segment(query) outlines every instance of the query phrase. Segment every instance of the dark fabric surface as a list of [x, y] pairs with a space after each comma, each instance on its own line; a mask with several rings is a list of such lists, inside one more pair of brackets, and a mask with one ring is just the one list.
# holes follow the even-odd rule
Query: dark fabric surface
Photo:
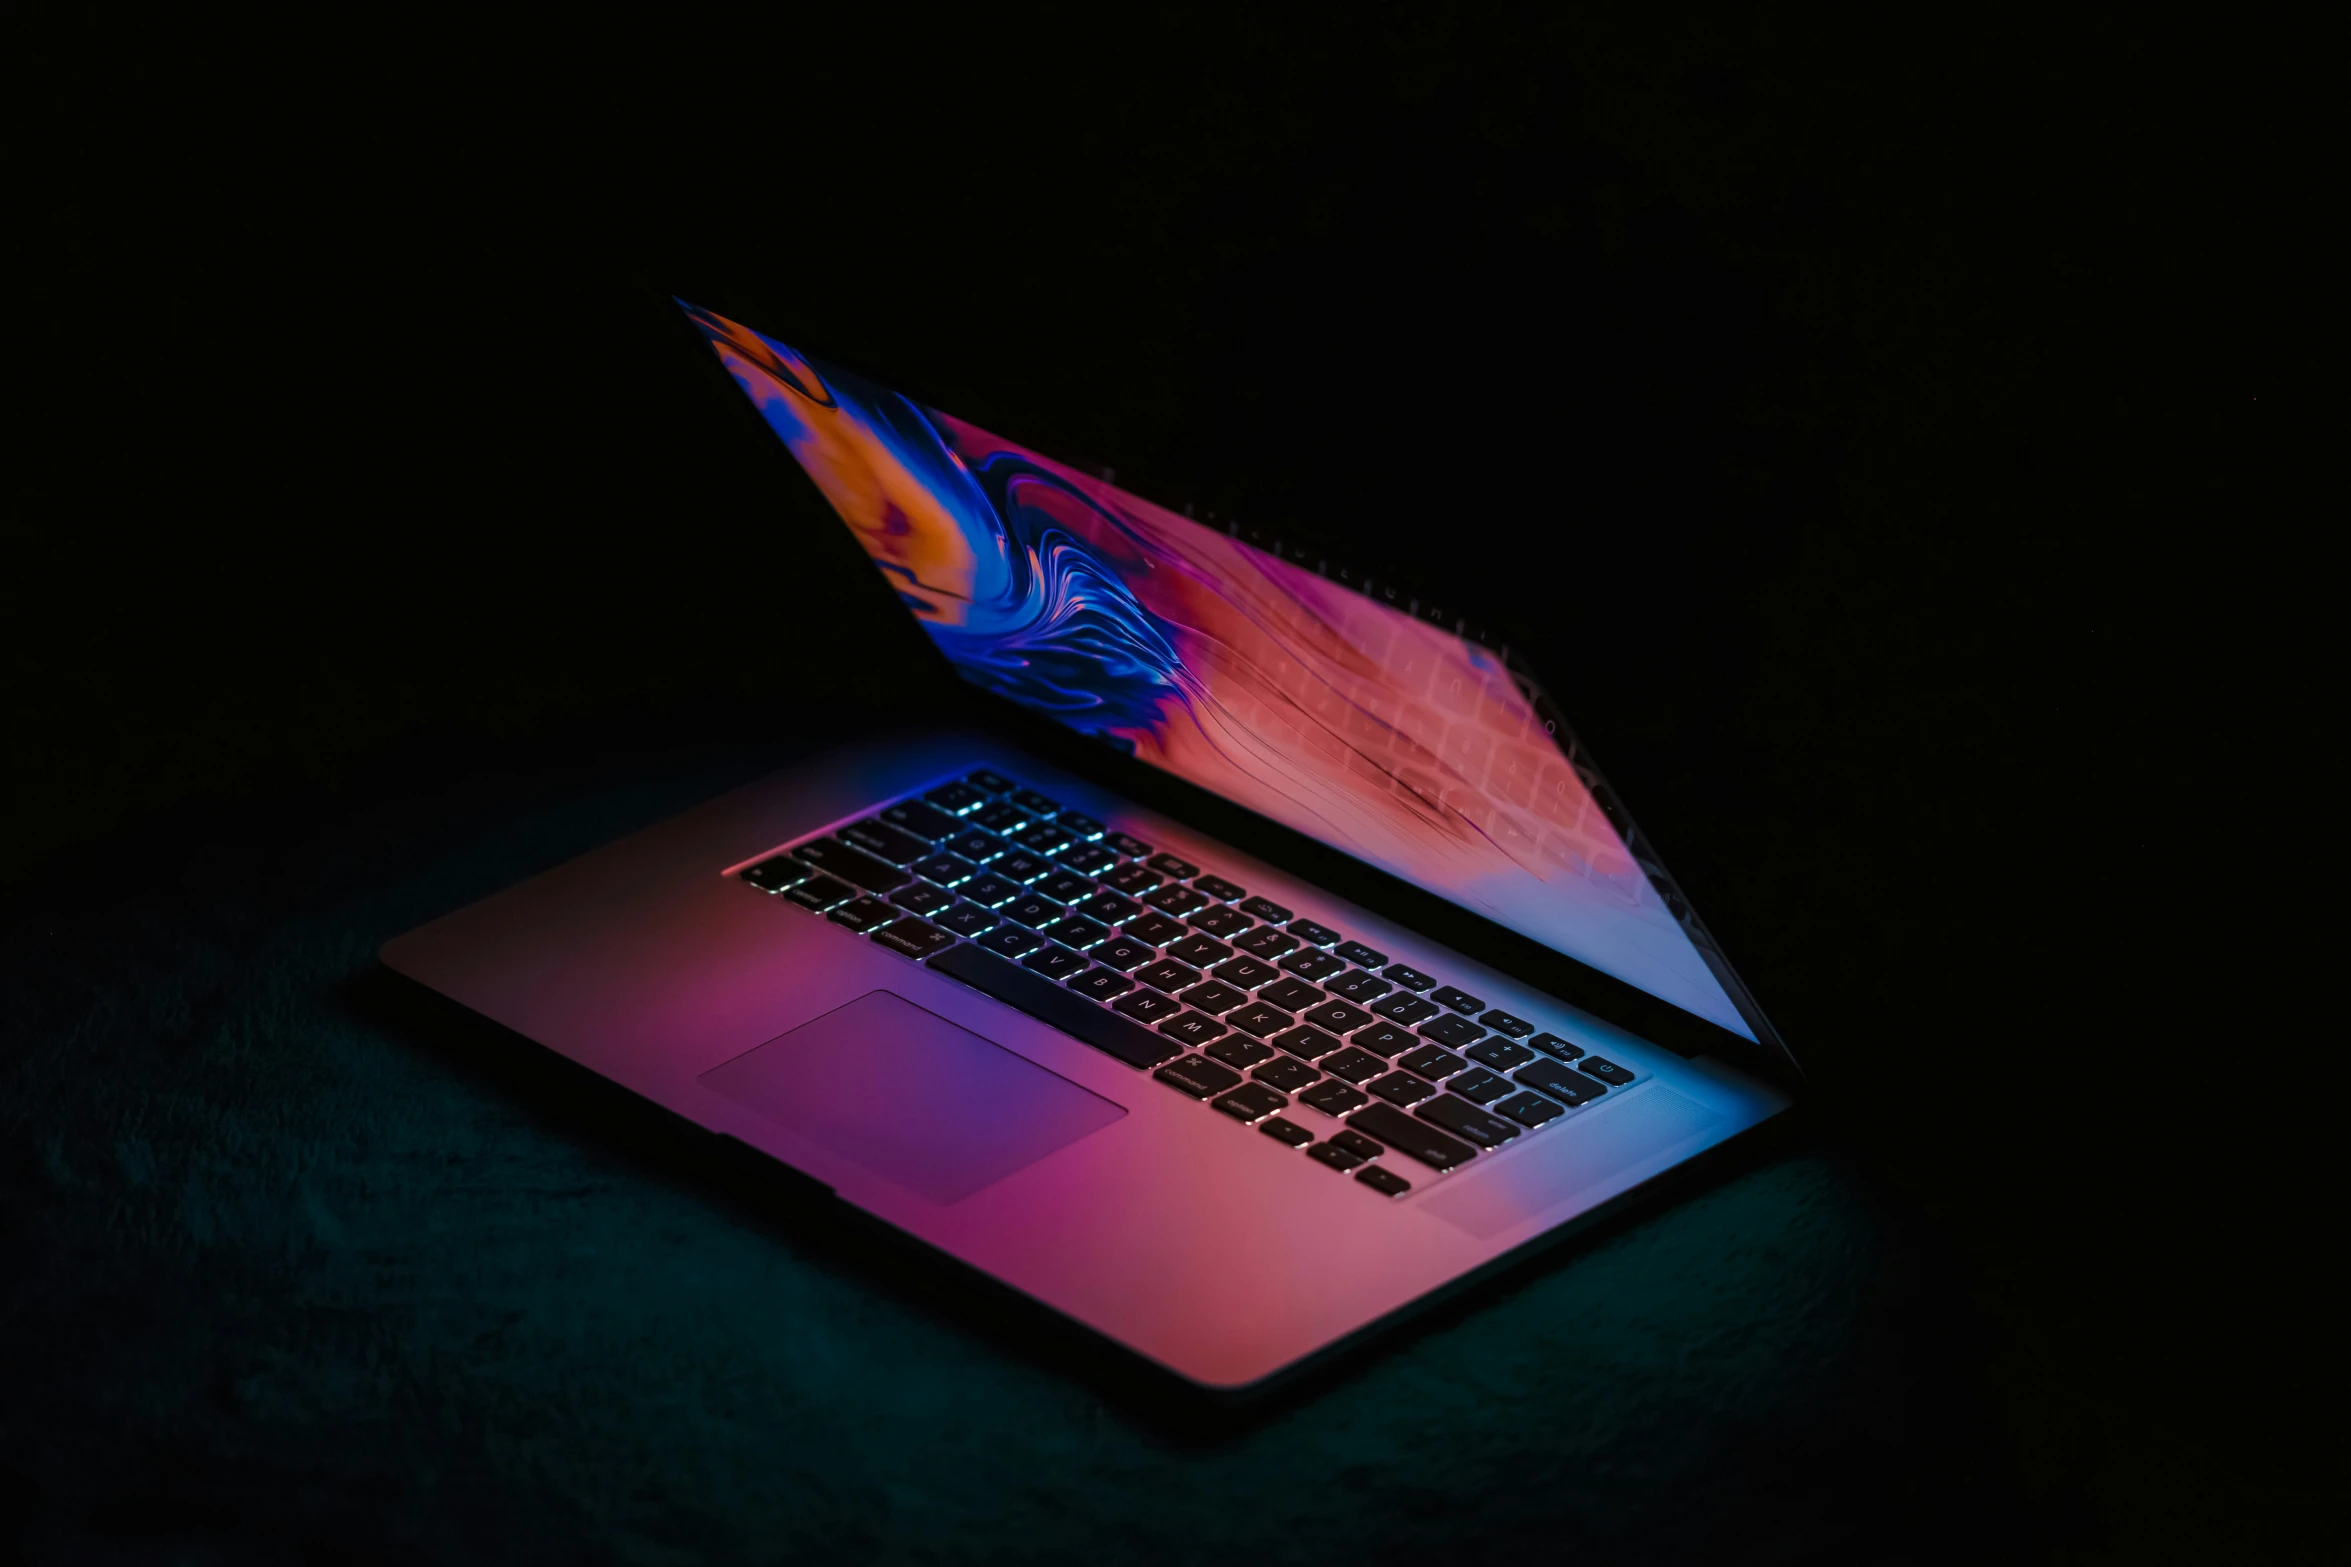
[[837, 1219], [746, 1201], [620, 1114], [578, 1109], [487, 1026], [409, 1004], [372, 953], [398, 930], [745, 777], [773, 757], [735, 757], [467, 787], [360, 817], [273, 855], [183, 866], [175, 888], [32, 924], [9, 964], [3, 1077], [9, 1265], [0, 1288], [0, 1444], [25, 1509], [28, 1560], [204, 1560], [343, 1554], [382, 1560], [1207, 1560], [1448, 1560], [1464, 1541], [1539, 1545], [1562, 1560], [1797, 1559], [1873, 1526], [1886, 1478], [1850, 1456], [1914, 1416], [1917, 1347], [1898, 1328], [1920, 1285], [1889, 1217], [1835, 1157], [1790, 1145], [1531, 1267], [1259, 1409], [1230, 1413], [1160, 1398], [946, 1266], [896, 1255]]

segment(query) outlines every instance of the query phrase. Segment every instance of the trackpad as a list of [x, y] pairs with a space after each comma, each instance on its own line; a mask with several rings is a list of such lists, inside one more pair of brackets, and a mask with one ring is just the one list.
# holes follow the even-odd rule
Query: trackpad
[[888, 991], [873, 991], [701, 1075], [701, 1084], [874, 1173], [941, 1205], [952, 1204], [1126, 1115], [1124, 1108]]

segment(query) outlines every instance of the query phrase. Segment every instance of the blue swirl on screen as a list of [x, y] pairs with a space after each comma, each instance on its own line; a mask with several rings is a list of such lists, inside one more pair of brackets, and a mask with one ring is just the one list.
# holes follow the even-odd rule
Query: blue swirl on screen
[[1002, 591], [975, 602], [964, 626], [932, 623], [929, 628], [947, 656], [974, 682], [1090, 733], [1155, 726], [1168, 699], [1185, 700], [1186, 671], [1167, 627], [1138, 601], [1116, 570], [1053, 517], [1049, 505], [1078, 505], [1115, 526], [1117, 521], [1059, 475], [1003, 452], [984, 460], [975, 475], [988, 503], [986, 544], [1007, 564]]

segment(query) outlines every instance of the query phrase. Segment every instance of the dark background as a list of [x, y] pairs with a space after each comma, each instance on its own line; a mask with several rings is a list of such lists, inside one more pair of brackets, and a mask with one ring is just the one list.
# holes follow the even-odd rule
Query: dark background
[[38, 8], [11, 18], [21, 276], [9, 303], [16, 396], [7, 543], [10, 962], [37, 962], [37, 933], [220, 868], [264, 867], [369, 809], [487, 774], [525, 780], [835, 735], [925, 702], [925, 648], [666, 300], [680, 294], [1157, 498], [1271, 527], [1488, 615], [1546, 680], [1814, 1078], [1812, 1134], [1849, 1157], [1914, 1226], [1956, 1330], [1893, 1469], [1978, 1465], [1893, 1528], [1923, 1558], [1950, 1508], [2059, 1554], [2287, 1553], [2338, 1470], [2339, 1442], [2308, 1413], [2337, 1319], [2303, 1075], [2331, 1065], [2324, 1046], [2263, 1026], [2294, 949], [2257, 805], [2275, 790], [2236, 733], [2235, 625], [2299, 572], [2248, 517], [2249, 480], [2273, 461], [2275, 289], [2243, 282], [2274, 197], [2238, 143], [2261, 49], [2090, 19], [2072, 30], [1643, 21], [1572, 8], [1477, 16], [1401, 8], [1306, 27], [1251, 14], [838, 27], [794, 16], [768, 32], [422, 37], [389, 22], [312, 37], [137, 33]]

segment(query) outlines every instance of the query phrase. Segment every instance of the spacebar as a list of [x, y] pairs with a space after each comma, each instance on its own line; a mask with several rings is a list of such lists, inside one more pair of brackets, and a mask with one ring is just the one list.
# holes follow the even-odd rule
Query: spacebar
[[1136, 1068], [1151, 1068], [1182, 1052], [1179, 1045], [1052, 982], [972, 944], [963, 943], [933, 958], [927, 965], [1083, 1041]]

